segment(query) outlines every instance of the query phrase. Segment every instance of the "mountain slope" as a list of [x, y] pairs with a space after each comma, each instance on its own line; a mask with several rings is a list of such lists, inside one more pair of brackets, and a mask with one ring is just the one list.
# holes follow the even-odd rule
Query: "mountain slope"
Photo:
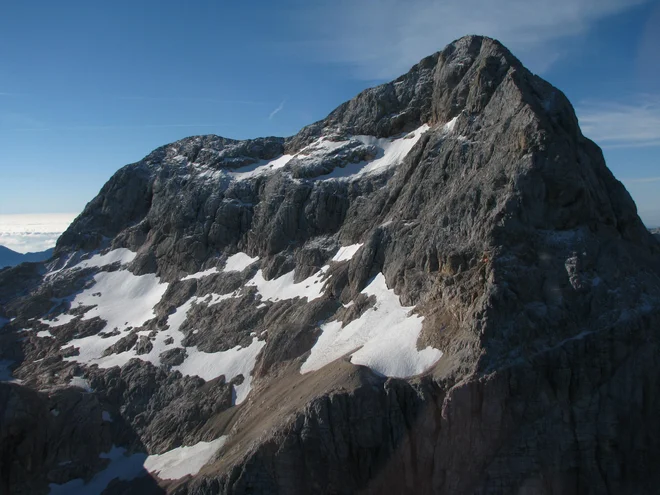
[[653, 465], [658, 453], [657, 335], [660, 294], [660, 247], [639, 219], [632, 198], [608, 170], [598, 147], [581, 134], [573, 109], [561, 92], [528, 71], [498, 41], [476, 36], [461, 39], [425, 59], [396, 81], [367, 90], [292, 137], [237, 141], [214, 136], [191, 137], [163, 147], [116, 173], [57, 242], [56, 259], [42, 269], [28, 265], [0, 273], [0, 293], [3, 359], [18, 383], [0, 385], [5, 421], [0, 436], [2, 486], [14, 493], [47, 493], [47, 482], [71, 493], [85, 481], [121, 494], [133, 490], [182, 493], [652, 493], [658, 482]]
[[39, 262], [47, 260], [52, 256], [54, 249], [49, 249], [41, 252], [19, 253], [0, 245], [0, 269], [9, 266], [14, 266], [24, 262]]

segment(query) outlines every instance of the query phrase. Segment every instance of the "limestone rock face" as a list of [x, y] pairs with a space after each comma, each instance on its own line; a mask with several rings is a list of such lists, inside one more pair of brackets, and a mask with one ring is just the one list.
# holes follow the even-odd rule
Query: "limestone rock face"
[[363, 92], [293, 137], [239, 141], [213, 136], [190, 137], [162, 147], [116, 173], [59, 240], [52, 261], [0, 270], [0, 485], [6, 493], [43, 493], [97, 486], [106, 493], [244, 494], [291, 494], [656, 493], [660, 458], [660, 362], [660, 245], [642, 224], [630, 195], [608, 169], [598, 146], [582, 135], [573, 108], [561, 91], [529, 72], [503, 45], [489, 38], [469, 36], [426, 58], [397, 80]]

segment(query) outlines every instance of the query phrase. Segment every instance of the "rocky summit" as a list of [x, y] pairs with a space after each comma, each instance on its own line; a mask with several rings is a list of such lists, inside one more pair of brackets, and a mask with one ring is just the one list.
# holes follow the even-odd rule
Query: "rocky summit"
[[140, 161], [118, 170], [58, 241], [53, 259], [0, 270], [0, 492], [4, 494], [416, 494], [657, 494], [660, 479], [660, 244], [640, 221], [632, 198], [608, 169], [598, 146], [582, 135], [573, 108], [562, 92], [527, 70], [503, 45], [489, 38], [469, 36], [426, 58], [397, 80], [365, 91], [292, 137], [239, 141], [212, 135], [191, 137], [159, 148]]

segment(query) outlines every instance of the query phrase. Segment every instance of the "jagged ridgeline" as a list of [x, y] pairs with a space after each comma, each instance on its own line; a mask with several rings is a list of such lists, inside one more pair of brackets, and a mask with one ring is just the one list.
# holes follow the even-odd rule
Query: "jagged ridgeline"
[[491, 39], [472, 35], [423, 60], [398, 80], [365, 91], [293, 137], [239, 141], [213, 136], [195, 136], [164, 146], [116, 173], [59, 240], [53, 259], [45, 263], [20, 265], [0, 272], [0, 476], [0, 492], [15, 494], [137, 493], [208, 494], [548, 494], [656, 493], [660, 484], [660, 359], [660, 245], [641, 223], [631, 197], [606, 167], [600, 148], [581, 134], [572, 106], [560, 91], [527, 70], [505, 47]]

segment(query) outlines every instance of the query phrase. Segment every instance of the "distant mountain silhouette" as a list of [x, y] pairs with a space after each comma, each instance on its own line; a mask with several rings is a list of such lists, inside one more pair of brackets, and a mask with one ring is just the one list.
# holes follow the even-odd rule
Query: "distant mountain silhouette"
[[0, 246], [0, 268], [17, 265], [24, 262], [37, 262], [46, 260], [52, 256], [53, 248], [44, 251], [27, 253], [24, 254], [16, 252], [4, 246]]

